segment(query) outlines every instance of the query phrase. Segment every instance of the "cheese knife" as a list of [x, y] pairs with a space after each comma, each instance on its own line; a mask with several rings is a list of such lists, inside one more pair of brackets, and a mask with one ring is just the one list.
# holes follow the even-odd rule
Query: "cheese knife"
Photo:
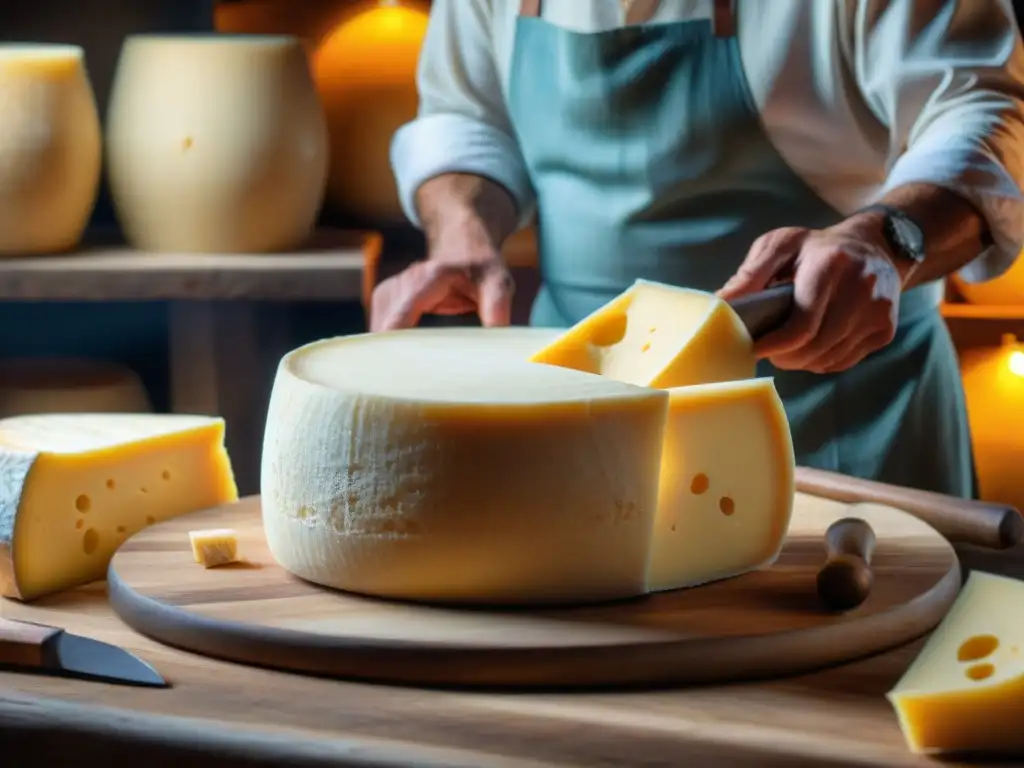
[[784, 283], [733, 300], [729, 303], [746, 327], [752, 338], [756, 340], [781, 327], [789, 317], [794, 303], [794, 288], [792, 283]]
[[168, 684], [150, 665], [123, 649], [97, 640], [68, 633], [59, 628], [0, 617], [0, 667], [21, 671], [34, 671], [53, 675], [138, 686], [164, 687]]

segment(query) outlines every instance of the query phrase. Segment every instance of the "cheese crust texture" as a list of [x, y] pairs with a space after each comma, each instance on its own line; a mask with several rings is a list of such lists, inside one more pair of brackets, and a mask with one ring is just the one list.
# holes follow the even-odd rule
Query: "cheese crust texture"
[[238, 499], [229, 457], [223, 444], [224, 426], [223, 420], [202, 416], [135, 414], [49, 414], [21, 416], [0, 420], [0, 587], [4, 596], [28, 600], [104, 578], [110, 560], [120, 543], [149, 524]]
[[[449, 328], [408, 330], [324, 340], [286, 354], [279, 367], [267, 419], [261, 482], [264, 528], [271, 553], [284, 568], [307, 580], [348, 591], [407, 600], [493, 604], [597, 602], [696, 584], [755, 568], [773, 559], [782, 546], [792, 506], [793, 453], [786, 420], [771, 379], [738, 381], [672, 389], [641, 386], [589, 371], [529, 361], [557, 335], [544, 329]], [[679, 355], [668, 353], [665, 365], [674, 366]], [[742, 450], [737, 450], [736, 431], [743, 431]], [[636, 377], [659, 378], [650, 368]]]

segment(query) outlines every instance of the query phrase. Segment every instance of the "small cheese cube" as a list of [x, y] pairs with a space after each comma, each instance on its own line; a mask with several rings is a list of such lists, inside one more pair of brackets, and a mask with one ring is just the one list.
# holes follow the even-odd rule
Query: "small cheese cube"
[[657, 388], [668, 388], [753, 378], [756, 368], [751, 337], [740, 319], [726, 302], [709, 293], [642, 280], [638, 280], [631, 288], [572, 327], [531, 357], [531, 361], [599, 374], [621, 382]]
[[189, 534], [194, 560], [206, 568], [211, 568], [237, 562], [239, 562], [237, 533], [231, 529], [211, 529], [205, 530], [190, 531]]
[[957, 600], [896, 686], [887, 695], [896, 712], [909, 748], [916, 753], [965, 752], [1006, 753], [1020, 754], [1024, 749], [1024, 581], [975, 571], [970, 574]]

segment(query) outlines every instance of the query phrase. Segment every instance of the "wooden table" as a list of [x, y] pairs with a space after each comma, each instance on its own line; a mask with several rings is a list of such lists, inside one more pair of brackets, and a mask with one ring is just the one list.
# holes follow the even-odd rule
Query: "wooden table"
[[[94, 759], [103, 765], [194, 766], [286, 765], [296, 768], [327, 766], [600, 766], [742, 766], [897, 767], [935, 765], [908, 752], [885, 697], [922, 643], [812, 676], [755, 684], [673, 691], [577, 694], [499, 694], [390, 688], [290, 675], [209, 660], [169, 649], [136, 635], [111, 614], [101, 584], [28, 606], [2, 601], [0, 615], [49, 623], [127, 647], [150, 661], [175, 685], [167, 690], [142, 689], [0, 672], [0, 755], [29, 754], [38, 765], [84, 765]], [[1024, 576], [1024, 549], [996, 554], [962, 548], [963, 566]]]
[[172, 411], [220, 415], [228, 421], [227, 440], [242, 493], [258, 491], [258, 468], [266, 401], [263, 372], [290, 347], [282, 328], [266, 321], [257, 310], [259, 302], [318, 301], [361, 301], [370, 287], [364, 279], [364, 264], [375, 260], [382, 244], [379, 235], [340, 231], [319, 232], [305, 249], [294, 254], [204, 254], [142, 253], [125, 247], [100, 243], [71, 255], [0, 260], [0, 301], [168, 301]]

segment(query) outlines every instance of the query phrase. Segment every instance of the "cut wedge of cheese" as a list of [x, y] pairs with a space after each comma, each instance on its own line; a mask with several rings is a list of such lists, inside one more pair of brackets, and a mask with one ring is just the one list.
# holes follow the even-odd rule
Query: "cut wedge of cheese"
[[97, 196], [102, 160], [100, 121], [81, 46], [53, 44], [5, 44], [0, 44], [0, 230], [0, 255], [23, 255], [62, 252], [76, 247], [84, 231]]
[[302, 578], [336, 588], [394, 598], [442, 602], [537, 603], [601, 601], [644, 594], [650, 534], [657, 503], [661, 446], [669, 393], [636, 387], [580, 372], [526, 363], [522, 332], [512, 329], [418, 329], [331, 339], [303, 347], [283, 357], [273, 389], [264, 444], [261, 486], [265, 534], [271, 553], [283, 567]]
[[659, 505], [652, 542], [649, 590], [658, 591], [681, 588], [739, 574], [773, 562], [780, 552], [789, 526], [794, 496], [794, 453], [787, 418], [771, 378], [718, 383], [670, 390], [670, 405], [662, 457]]
[[224, 421], [203, 416], [134, 414], [52, 414], [16, 417], [0, 420], [0, 461], [4, 467], [0, 489], [0, 585], [5, 596], [27, 600], [104, 578], [109, 561], [120, 543], [149, 524], [237, 499], [237, 491], [224, 443]]
[[638, 280], [631, 288], [569, 329], [530, 358], [534, 362], [597, 373], [612, 379], [643, 386], [668, 388], [752, 378], [755, 374], [756, 365], [751, 338], [741, 320], [726, 302], [709, 293], [642, 280]]
[[0, 418], [26, 414], [61, 413], [145, 413], [151, 410], [148, 396], [139, 376], [125, 367], [103, 361], [66, 358], [56, 359], [11, 359], [0, 361]]
[[967, 752], [1020, 754], [1024, 751], [1024, 613], [1024, 581], [973, 570], [953, 606], [888, 697], [895, 709], [909, 748], [915, 753]]
[[[792, 501], [793, 457], [786, 423], [770, 380], [726, 383], [671, 391], [637, 386], [578, 370], [527, 362], [554, 335], [550, 330], [449, 328], [399, 331], [320, 341], [284, 356], [278, 371], [267, 420], [261, 482], [264, 528], [271, 553], [284, 568], [310, 581], [350, 591], [408, 600], [510, 604], [593, 602], [643, 594], [652, 588], [667, 589], [731, 575], [769, 561], [780, 548]], [[689, 485], [699, 472], [710, 478], [708, 494], [694, 496]], [[734, 505], [732, 516], [720, 510], [727, 495]], [[675, 459], [663, 462], [663, 445]]]
[[208, 569], [239, 562], [237, 533], [231, 529], [209, 529], [189, 532], [190, 543], [195, 561]]

